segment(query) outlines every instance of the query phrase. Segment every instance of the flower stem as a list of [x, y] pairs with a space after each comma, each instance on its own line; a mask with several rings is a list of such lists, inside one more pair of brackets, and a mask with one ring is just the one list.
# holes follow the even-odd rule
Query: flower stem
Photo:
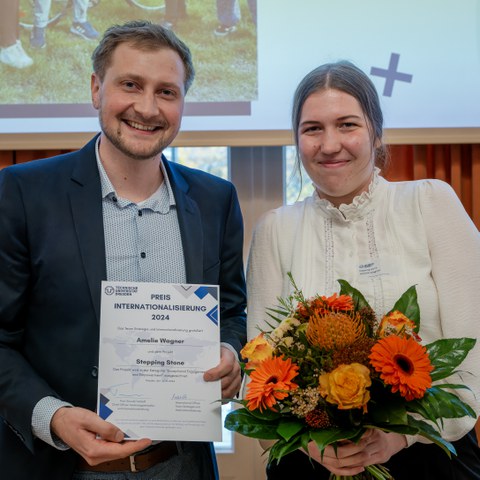
[[389, 471], [384, 466], [380, 465], [370, 465], [365, 468], [365, 469], [374, 479], [381, 480], [394, 480]]
[[365, 468], [365, 472], [351, 476], [344, 476], [332, 474], [330, 476], [330, 480], [394, 480], [387, 468], [381, 465], [370, 465]]

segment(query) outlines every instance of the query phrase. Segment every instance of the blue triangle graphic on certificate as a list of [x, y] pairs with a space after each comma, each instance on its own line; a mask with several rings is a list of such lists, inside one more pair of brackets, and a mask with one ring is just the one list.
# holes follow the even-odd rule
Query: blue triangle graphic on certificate
[[214, 299], [217, 300], [217, 287], [209, 286], [202, 286], [195, 290], [195, 294], [196, 294], [198, 298], [203, 299], [206, 295], [211, 294]]
[[206, 314], [208, 318], [210, 318], [214, 324], [218, 326], [218, 306], [216, 305], [215, 307]]
[[99, 415], [102, 419], [106, 420], [113, 412], [107, 405], [107, 404], [110, 400], [105, 396], [102, 394], [100, 394], [99, 411]]

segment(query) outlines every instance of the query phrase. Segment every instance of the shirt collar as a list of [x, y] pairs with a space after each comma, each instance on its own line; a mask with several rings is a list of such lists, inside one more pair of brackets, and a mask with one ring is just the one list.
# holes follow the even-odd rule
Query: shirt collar
[[[156, 191], [147, 199], [139, 203], [143, 208], [148, 208], [161, 213], [167, 213], [169, 209], [175, 206], [176, 204], [169, 178], [162, 159], [160, 162], [160, 166], [163, 175], [164, 181]], [[122, 199], [117, 195], [113, 185], [110, 180], [101, 161], [99, 151], [100, 139], [100, 135], [96, 142], [95, 149], [97, 165], [99, 171], [102, 195], [102, 199], [117, 197], [118, 202], [121, 207], [134, 203], [124, 199]], [[167, 199], [165, 199], [165, 195], [167, 195]]]

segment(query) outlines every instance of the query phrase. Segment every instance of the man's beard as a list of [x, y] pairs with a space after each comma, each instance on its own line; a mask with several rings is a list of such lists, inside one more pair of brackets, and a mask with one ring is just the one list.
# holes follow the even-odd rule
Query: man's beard
[[165, 132], [169, 125], [166, 122], [162, 122], [163, 134], [155, 144], [154, 144], [147, 150], [140, 151], [132, 149], [124, 140], [121, 133], [121, 126], [119, 125], [115, 132], [111, 129], [107, 128], [100, 113], [99, 118], [101, 129], [106, 138], [110, 141], [111, 144], [126, 156], [135, 160], [147, 160], [155, 157], [164, 151], [163, 150], [169, 146], [175, 137], [175, 134], [171, 138], [166, 136]]

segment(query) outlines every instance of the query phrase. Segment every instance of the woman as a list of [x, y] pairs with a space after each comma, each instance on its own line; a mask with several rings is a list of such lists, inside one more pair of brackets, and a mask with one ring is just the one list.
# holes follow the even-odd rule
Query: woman
[[[330, 295], [340, 290], [336, 279], [342, 278], [361, 291], [376, 313], [386, 313], [409, 286], [416, 285], [421, 313], [420, 335], [426, 344], [442, 337], [478, 337], [480, 323], [476, 299], [480, 291], [480, 235], [450, 185], [437, 180], [390, 183], [380, 176], [386, 157], [382, 140], [383, 118], [377, 93], [370, 79], [349, 61], [322, 65], [308, 74], [300, 83], [295, 93], [292, 120], [298, 155], [315, 188], [315, 193], [304, 201], [269, 212], [260, 221], [255, 231], [250, 254], [248, 273], [248, 306], [249, 338], [258, 335], [258, 327], [267, 329], [265, 309], [278, 305], [277, 297], [291, 294], [287, 272], [291, 272], [296, 283], [307, 297], [317, 294]], [[350, 443], [339, 447], [336, 455], [332, 447], [327, 447], [322, 458], [313, 443], [308, 449], [315, 462], [310, 462], [304, 452], [298, 451], [284, 457], [278, 466], [270, 465], [267, 469], [269, 479], [291, 479], [293, 474], [304, 479], [328, 478], [330, 472], [340, 475], [352, 475], [362, 472], [365, 465], [381, 463], [388, 467], [395, 479], [480, 479], [480, 451], [473, 433], [475, 418], [446, 419], [442, 436], [456, 445], [458, 456], [451, 460], [440, 448], [423, 438], [371, 430], [356, 444]], [[467, 384], [472, 389], [457, 393], [478, 412], [480, 393], [480, 345], [476, 345], [462, 365], [462, 370], [471, 373], [448, 381]]]

